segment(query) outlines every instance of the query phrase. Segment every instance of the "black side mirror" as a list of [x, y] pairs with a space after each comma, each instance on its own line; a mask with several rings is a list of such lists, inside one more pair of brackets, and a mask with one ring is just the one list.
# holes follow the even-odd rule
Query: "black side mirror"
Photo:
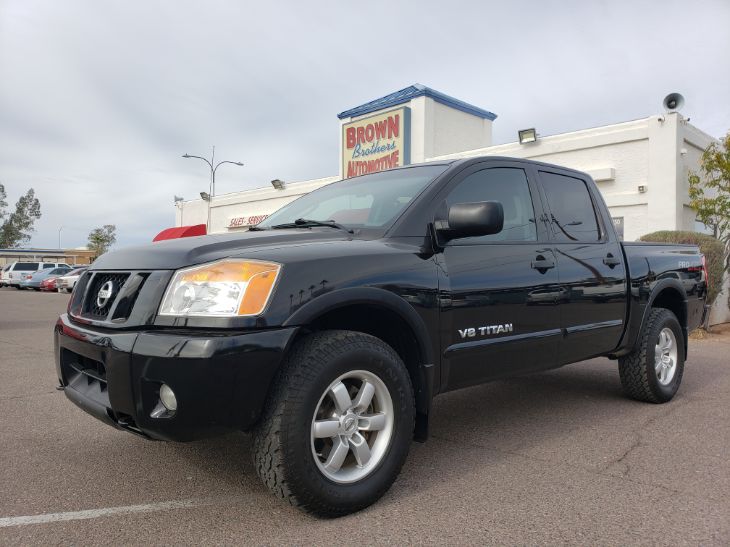
[[454, 239], [463, 237], [480, 236], [499, 233], [503, 229], [504, 213], [502, 204], [497, 201], [487, 201], [483, 202], [458, 203], [451, 206], [448, 211], [448, 227], [443, 226], [438, 230], [447, 239]]

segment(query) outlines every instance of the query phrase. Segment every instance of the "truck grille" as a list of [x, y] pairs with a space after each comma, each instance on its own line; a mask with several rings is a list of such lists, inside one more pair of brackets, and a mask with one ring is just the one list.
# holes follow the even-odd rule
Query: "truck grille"
[[87, 289], [82, 312], [84, 316], [99, 320], [106, 319], [129, 276], [129, 273], [96, 273], [87, 285]]
[[114, 323], [124, 323], [131, 315], [138, 298], [152, 272], [122, 272], [90, 271], [83, 274], [77, 282], [69, 307], [69, 313], [73, 316], [90, 320]]

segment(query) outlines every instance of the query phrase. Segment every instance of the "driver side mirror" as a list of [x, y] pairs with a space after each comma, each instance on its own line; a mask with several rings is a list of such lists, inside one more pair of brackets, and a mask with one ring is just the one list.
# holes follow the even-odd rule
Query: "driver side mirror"
[[443, 227], [444, 221], [438, 228], [440, 234], [447, 240], [465, 237], [481, 236], [499, 233], [503, 229], [504, 213], [502, 204], [497, 201], [485, 201], [483, 202], [457, 203], [449, 207], [448, 214], [448, 225]]

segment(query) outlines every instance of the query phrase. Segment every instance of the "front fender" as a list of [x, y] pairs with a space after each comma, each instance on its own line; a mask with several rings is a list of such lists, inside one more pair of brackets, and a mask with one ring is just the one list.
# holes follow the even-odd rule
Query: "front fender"
[[424, 364], [435, 364], [435, 358], [431, 347], [429, 333], [425, 324], [414, 308], [401, 297], [387, 290], [374, 287], [356, 287], [338, 289], [318, 297], [296, 310], [282, 325], [284, 327], [308, 325], [317, 318], [331, 311], [349, 306], [361, 304], [370, 304], [389, 309], [403, 319], [410, 327], [414, 333]]

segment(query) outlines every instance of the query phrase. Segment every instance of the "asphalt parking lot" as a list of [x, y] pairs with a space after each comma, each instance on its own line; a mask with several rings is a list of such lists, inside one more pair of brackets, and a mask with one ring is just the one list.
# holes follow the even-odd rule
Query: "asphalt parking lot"
[[730, 545], [730, 332], [691, 341], [689, 360], [680, 394], [668, 405], [641, 404], [622, 397], [615, 364], [602, 358], [542, 374], [503, 381], [444, 395], [435, 401], [432, 436], [427, 444], [413, 444], [407, 464], [395, 485], [379, 503], [363, 512], [336, 520], [318, 520], [282, 503], [268, 492], [255, 475], [249, 457], [250, 438], [244, 433], [188, 444], [154, 443], [107, 427], [73, 406], [56, 388], [51, 332], [56, 316], [64, 310], [69, 296], [0, 288], [0, 457], [0, 544], [208, 544], [212, 543], [299, 544], [599, 544]]

